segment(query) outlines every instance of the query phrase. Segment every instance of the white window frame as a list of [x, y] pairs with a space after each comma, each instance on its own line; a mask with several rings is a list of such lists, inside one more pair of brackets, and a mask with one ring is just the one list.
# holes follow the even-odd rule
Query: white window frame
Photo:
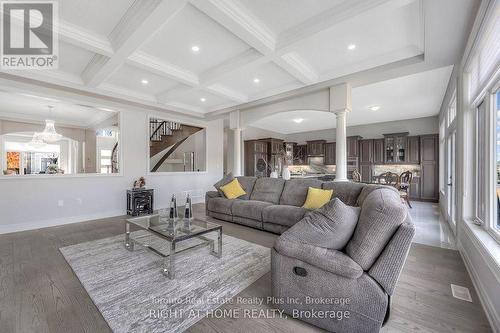
[[487, 183], [488, 197], [490, 204], [489, 211], [490, 217], [485, 224], [485, 229], [500, 243], [500, 229], [496, 228], [498, 212], [496, 188], [497, 180], [497, 139], [498, 134], [497, 131], [497, 99], [496, 95], [500, 88], [500, 81], [498, 81], [487, 94], [484, 101], [487, 102], [487, 113], [489, 116], [489, 151], [491, 156], [488, 158], [489, 166], [488, 164], [489, 170], [487, 168]]
[[[500, 88], [500, 81], [492, 87], [484, 92], [483, 98], [477, 98], [473, 105], [475, 112], [475, 126], [476, 130], [475, 151], [475, 166], [476, 182], [475, 189], [476, 193], [475, 198], [475, 219], [481, 222], [485, 230], [498, 242], [500, 242], [500, 230], [496, 228], [497, 220], [497, 204], [496, 185], [497, 181], [496, 168], [496, 153], [497, 136], [496, 123], [497, 119], [496, 106], [496, 93]], [[485, 126], [484, 133], [477, 133], [478, 119], [478, 107], [484, 102], [485, 110]], [[478, 139], [480, 134], [485, 135], [485, 148], [484, 164], [481, 166], [481, 159], [479, 155], [479, 141]], [[484, 199], [484, 219], [480, 218], [479, 214], [480, 204], [480, 194]], [[480, 167], [484, 168], [484, 187], [481, 192], [479, 174]]]

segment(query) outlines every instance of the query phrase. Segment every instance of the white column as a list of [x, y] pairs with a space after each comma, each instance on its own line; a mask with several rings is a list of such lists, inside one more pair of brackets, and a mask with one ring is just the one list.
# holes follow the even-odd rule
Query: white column
[[347, 113], [351, 111], [351, 86], [347, 83], [343, 83], [330, 88], [330, 111], [336, 114], [336, 172], [335, 181], [347, 181], [347, 148], [346, 125], [346, 119]]
[[346, 117], [347, 111], [337, 111], [336, 114], [336, 170], [335, 181], [347, 181], [347, 151], [346, 128]]
[[241, 146], [241, 128], [234, 128], [233, 131], [233, 164], [233, 168], [232, 170], [233, 176], [240, 176], [242, 175], [241, 164], [242, 159]]
[[232, 170], [233, 176], [241, 176], [242, 174], [241, 161], [242, 163], [242, 157], [241, 140], [242, 142], [241, 132], [242, 130], [240, 122], [240, 111], [236, 110], [229, 114], [229, 122], [230, 128], [233, 132], [233, 153], [232, 151], [233, 157], [233, 166]]

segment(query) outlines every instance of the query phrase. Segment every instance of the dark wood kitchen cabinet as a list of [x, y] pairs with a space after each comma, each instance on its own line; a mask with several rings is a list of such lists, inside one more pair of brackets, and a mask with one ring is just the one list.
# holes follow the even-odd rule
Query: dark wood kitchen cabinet
[[420, 160], [421, 168], [420, 191], [420, 199], [427, 200], [437, 201], [439, 198], [438, 186], [439, 176], [439, 168], [438, 164], [439, 154], [439, 139], [438, 135], [424, 135], [420, 137]]
[[407, 156], [407, 163], [414, 164], [419, 164], [420, 162], [420, 137], [418, 136], [409, 136], [407, 140], [408, 153]]
[[363, 163], [372, 163], [373, 161], [373, 140], [369, 139], [365, 140], [360, 140], [359, 143], [359, 160], [360, 164]]
[[336, 163], [336, 143], [334, 142], [332, 143], [326, 143], [325, 146], [324, 164], [327, 165], [335, 165]]
[[316, 140], [312, 141], [307, 141], [307, 155], [310, 156], [324, 156], [324, 145], [326, 142], [326, 140]]
[[268, 148], [268, 141], [253, 140], [249, 140], [244, 143], [245, 154], [244, 163], [245, 176], [257, 176], [264, 177], [268, 176], [269, 171], [267, 167], [267, 163], [269, 163]]
[[384, 145], [385, 151], [385, 164], [403, 164], [407, 162], [407, 140], [408, 132], [403, 133], [383, 134], [385, 139]]
[[283, 140], [276, 139], [270, 138], [272, 139], [267, 139], [269, 143], [270, 153], [273, 154], [277, 154], [281, 152], [284, 149]]
[[358, 158], [359, 156], [359, 150], [358, 148], [359, 144], [359, 140], [363, 138], [359, 136], [350, 136], [348, 137], [347, 138], [347, 158]]
[[359, 171], [361, 175], [361, 182], [370, 182], [372, 178], [373, 152], [373, 140], [369, 139], [367, 140], [359, 140]]
[[384, 139], [374, 139], [373, 142], [373, 164], [384, 164], [385, 161], [384, 156]]
[[294, 153], [293, 164], [296, 165], [306, 165], [307, 163], [307, 145], [295, 145], [294, 148]]

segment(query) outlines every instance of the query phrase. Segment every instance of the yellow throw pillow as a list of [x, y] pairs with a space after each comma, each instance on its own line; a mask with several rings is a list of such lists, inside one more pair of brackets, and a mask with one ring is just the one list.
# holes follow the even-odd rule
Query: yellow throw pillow
[[310, 187], [309, 186], [308, 193], [308, 194], [305, 202], [303, 206], [303, 208], [310, 209], [316, 209], [320, 208], [324, 205], [330, 201], [333, 193], [333, 190], [326, 190]]
[[241, 186], [238, 180], [239, 179], [234, 178], [232, 181], [225, 185], [219, 188], [221, 189], [221, 190], [228, 199], [233, 199], [237, 198], [246, 194], [246, 193]]

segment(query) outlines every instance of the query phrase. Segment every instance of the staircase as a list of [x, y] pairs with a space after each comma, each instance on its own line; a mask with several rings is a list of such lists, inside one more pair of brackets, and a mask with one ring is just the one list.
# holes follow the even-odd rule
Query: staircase
[[181, 124], [176, 122], [150, 118], [150, 157], [152, 157], [170, 147], [171, 147], [161, 158], [159, 162], [153, 167], [151, 171], [156, 171], [159, 167], [175, 150], [181, 144], [190, 136], [204, 128]]

